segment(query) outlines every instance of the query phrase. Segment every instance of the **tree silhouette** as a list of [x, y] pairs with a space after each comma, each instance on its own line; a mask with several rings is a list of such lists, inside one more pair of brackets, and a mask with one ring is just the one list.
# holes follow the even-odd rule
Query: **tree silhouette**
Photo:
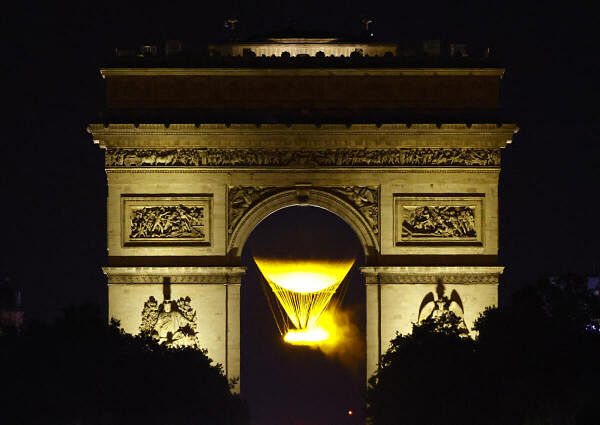
[[146, 336], [132, 336], [124, 333], [114, 321], [109, 327], [94, 307], [69, 308], [54, 324], [34, 324], [27, 329], [24, 335], [0, 339], [0, 360], [4, 370], [5, 391], [0, 403], [5, 423], [24, 424], [78, 424], [82, 425], [127, 424], [247, 424], [247, 408], [237, 395], [231, 393], [231, 384], [224, 375], [221, 366], [213, 363], [203, 350], [192, 348], [169, 348]]
[[474, 338], [461, 335], [460, 319], [450, 312], [414, 325], [412, 335], [399, 335], [391, 341], [390, 348], [382, 358], [378, 372], [369, 380], [367, 414], [374, 425], [400, 424], [413, 425], [427, 424], [530, 425], [588, 425], [600, 423], [600, 415], [597, 404], [600, 399], [600, 364], [597, 357], [600, 352], [600, 332], [592, 325], [600, 316], [600, 295], [587, 287], [587, 280], [576, 276], [566, 276], [556, 279], [546, 279], [525, 287], [515, 294], [510, 305], [486, 310], [476, 322]]

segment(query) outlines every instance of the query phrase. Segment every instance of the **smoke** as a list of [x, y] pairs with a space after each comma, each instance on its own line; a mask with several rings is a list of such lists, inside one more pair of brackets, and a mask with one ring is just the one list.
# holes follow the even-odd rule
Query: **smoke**
[[346, 369], [355, 370], [360, 365], [364, 357], [364, 338], [357, 325], [355, 318], [357, 315], [351, 310], [337, 309], [333, 311], [328, 310], [323, 313], [318, 321], [318, 327], [326, 330], [329, 334], [329, 338], [313, 346], [318, 349], [327, 356], [336, 358]]

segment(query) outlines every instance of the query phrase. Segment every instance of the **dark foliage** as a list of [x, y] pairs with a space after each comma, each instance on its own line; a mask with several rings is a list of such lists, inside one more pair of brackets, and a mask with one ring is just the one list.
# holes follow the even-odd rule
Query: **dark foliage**
[[543, 280], [516, 293], [511, 306], [486, 310], [476, 323], [477, 339], [461, 336], [459, 319], [451, 313], [434, 320], [428, 320], [414, 327], [411, 335], [398, 335], [391, 343], [391, 347], [382, 358], [379, 371], [369, 380], [368, 397], [368, 414], [374, 425], [402, 424], [409, 425], [429, 424], [528, 425], [599, 425], [600, 379], [600, 332], [591, 326], [600, 316], [600, 295], [588, 288], [585, 279], [568, 276], [554, 280]]
[[205, 351], [192, 348], [166, 348], [148, 337], [127, 335], [120, 330], [116, 322], [108, 326], [95, 308], [86, 306], [68, 310], [61, 319], [50, 325], [32, 324], [23, 335], [0, 337], [0, 360], [3, 372], [3, 393], [0, 403], [4, 423], [21, 424], [107, 425], [112, 424], [224, 424], [247, 424], [247, 408], [238, 396], [231, 393], [230, 384], [219, 365], [212, 364]]

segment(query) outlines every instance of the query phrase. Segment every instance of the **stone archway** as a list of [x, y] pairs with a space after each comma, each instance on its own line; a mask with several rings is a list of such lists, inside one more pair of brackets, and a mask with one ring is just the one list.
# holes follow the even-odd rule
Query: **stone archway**
[[[277, 406], [276, 411], [297, 411], [300, 423], [316, 423], [332, 416], [334, 412], [343, 412], [352, 407], [357, 415], [362, 414], [361, 403], [365, 382], [361, 379], [366, 370], [365, 301], [365, 280], [359, 269], [364, 262], [363, 248], [355, 231], [337, 215], [323, 208], [307, 204], [300, 204], [280, 209], [265, 217], [251, 232], [242, 248], [242, 263], [247, 269], [242, 280], [240, 298], [240, 311], [241, 395], [252, 406], [256, 406], [253, 411], [264, 423], [285, 423], [287, 418], [279, 417], [279, 413], [272, 411], [272, 406]], [[293, 259], [319, 259], [352, 258], [356, 260], [338, 294], [345, 295], [336, 310], [344, 320], [344, 343], [337, 347], [327, 346], [324, 351], [315, 348], [291, 346], [282, 342], [287, 328], [281, 327], [281, 319], [274, 294], [253, 259], [263, 257]], [[307, 412], [294, 410], [301, 405], [313, 405]], [[266, 409], [259, 402], [268, 398], [270, 408]], [[340, 395], [343, 401], [324, 402]], [[290, 398], [289, 391], [295, 391], [296, 396]], [[332, 419], [323, 423], [337, 423]], [[322, 413], [315, 416], [316, 409]]]
[[[470, 326], [481, 311], [497, 303], [499, 267], [498, 184], [502, 151], [518, 128], [512, 124], [497, 125], [498, 86], [505, 69], [490, 67], [470, 68], [449, 62], [443, 67], [408, 68], [394, 61], [384, 68], [374, 68], [367, 62], [342, 60], [324, 68], [290, 58], [289, 66], [251, 61], [235, 69], [228, 61], [209, 69], [204, 60], [188, 68], [156, 66], [155, 57], [121, 69], [121, 60], [101, 70], [107, 88], [106, 121], [88, 126], [94, 142], [104, 149], [107, 180], [107, 274], [110, 316], [120, 320], [125, 331], [133, 333], [157, 327], [154, 317], [166, 306], [195, 319], [196, 337], [231, 378], [240, 375], [240, 289], [245, 270], [239, 266], [242, 247], [255, 226], [271, 213], [292, 205], [312, 205], [326, 209], [343, 219], [358, 236], [365, 255], [366, 313], [367, 377], [377, 370], [379, 359], [397, 332], [407, 333], [422, 313], [422, 305], [441, 283], [448, 293], [458, 292], [466, 326]], [[252, 46], [252, 50], [279, 53], [307, 45], [305, 39], [275, 39]], [[348, 55], [334, 39], [313, 39], [311, 51]], [[211, 46], [207, 49], [225, 57], [249, 47], [246, 42]], [[393, 44], [362, 43], [359, 47], [371, 56], [381, 56], [397, 47]], [[473, 117], [490, 117], [488, 122], [473, 121]], [[461, 123], [460, 114], [470, 110]]]
[[[242, 213], [231, 229], [228, 247], [228, 255], [234, 259], [239, 259], [245, 243], [253, 229], [265, 218], [276, 211], [293, 206], [313, 206], [322, 208], [336, 215], [346, 222], [356, 234], [362, 246], [366, 263], [369, 264], [369, 258], [374, 258], [379, 251], [378, 234], [378, 226], [374, 226], [368, 222], [364, 212], [359, 209], [360, 207], [345, 200], [334, 191], [344, 191], [344, 188], [329, 188], [297, 187], [295, 188], [283, 188], [274, 193], [266, 191], [263, 198], [259, 200]], [[345, 193], [354, 193], [353, 188], [347, 187]]]
[[[498, 178], [500, 170], [500, 150], [513, 134], [515, 127], [486, 124], [417, 124], [295, 125], [147, 124], [93, 124], [89, 128], [96, 141], [106, 149], [106, 169], [108, 184], [107, 221], [108, 267], [103, 268], [108, 278], [109, 316], [118, 319], [126, 332], [135, 333], [156, 324], [144, 322], [143, 310], [181, 303], [180, 312], [195, 312], [196, 337], [231, 378], [240, 376], [240, 288], [245, 269], [239, 266], [242, 247], [252, 230], [268, 215], [288, 206], [311, 205], [330, 211], [346, 222], [358, 236], [365, 256], [366, 312], [367, 377], [375, 371], [380, 357], [397, 331], [405, 334], [419, 317], [419, 305], [441, 282], [450, 294], [455, 289], [462, 299], [465, 324], [469, 327], [483, 309], [497, 303], [498, 277], [503, 269], [497, 265], [498, 237]], [[460, 214], [472, 219], [465, 230], [449, 231]], [[426, 213], [440, 219], [424, 227], [417, 223]]]

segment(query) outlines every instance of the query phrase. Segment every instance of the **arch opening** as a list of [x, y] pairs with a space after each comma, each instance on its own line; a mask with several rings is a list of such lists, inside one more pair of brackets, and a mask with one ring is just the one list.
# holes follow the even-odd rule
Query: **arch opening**
[[228, 257], [233, 258], [240, 258], [247, 240], [256, 227], [265, 219], [272, 214], [285, 208], [297, 206], [323, 208], [343, 220], [354, 232], [360, 242], [365, 260], [365, 265], [372, 263], [379, 251], [379, 242], [377, 233], [357, 209], [339, 197], [322, 189], [314, 188], [303, 188], [302, 190], [294, 189], [282, 191], [266, 198], [249, 209], [236, 224], [232, 231], [228, 248]]
[[[364, 377], [366, 372], [365, 325], [365, 284], [359, 269], [366, 261], [361, 240], [346, 221], [322, 207], [296, 205], [278, 209], [266, 215], [249, 234], [242, 251], [241, 261], [248, 269], [242, 283], [241, 304], [241, 395], [248, 400], [252, 414], [252, 423], [269, 424], [288, 423], [291, 416], [305, 423], [319, 424], [340, 423], [344, 421], [348, 410], [354, 411], [354, 417], [364, 415]], [[263, 277], [253, 260], [254, 256], [284, 259], [327, 259], [352, 258], [356, 260], [346, 277], [347, 292], [339, 311], [341, 320], [348, 328], [347, 341], [341, 350], [285, 344], [276, 326], [264, 292]], [[332, 393], [344, 394], [339, 397], [331, 397]]]

